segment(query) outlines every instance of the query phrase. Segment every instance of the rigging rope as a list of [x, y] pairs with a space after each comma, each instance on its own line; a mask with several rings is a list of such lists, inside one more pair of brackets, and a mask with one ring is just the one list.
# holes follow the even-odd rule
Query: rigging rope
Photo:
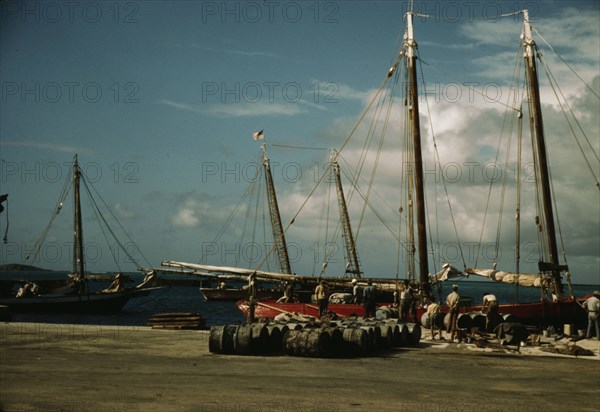
[[[452, 223], [454, 230], [463, 265], [466, 269], [466, 264], [459, 236], [449, 195], [445, 178], [443, 173], [441, 173], [442, 178], [441, 178], [449, 209]], [[441, 164], [441, 158], [438, 151], [437, 146], [437, 142], [433, 126], [433, 122], [431, 117], [431, 113], [429, 105], [429, 101], [425, 93], [425, 99], [431, 131], [435, 157], [439, 164]], [[424, 78], [422, 65], [419, 63], [422, 80], [424, 83]], [[420, 59], [417, 60], [420, 62]]]
[[[109, 240], [106, 233], [105, 228], [102, 224], [99, 224], [101, 231], [111, 253], [115, 264], [119, 272], [121, 269], [119, 263], [114, 250], [110, 246]], [[97, 220], [100, 222], [101, 220], [99, 214], [99, 210], [97, 204], [92, 200], [93, 210]], [[85, 181], [80, 175], [80, 179], [84, 181], [84, 186], [89, 198], [92, 199], [92, 197], [89, 189]], [[136, 262], [137, 267], [138, 266]]]
[[[366, 198], [368, 201], [373, 187], [373, 184], [382, 150], [385, 139], [385, 135], [389, 122], [390, 114], [397, 82], [397, 77], [395, 75], [396, 81], [392, 82], [391, 90], [388, 93], [389, 100], [386, 114], [379, 141], [379, 144], [377, 148], [376, 155], [368, 187]], [[356, 239], [358, 240], [360, 229], [362, 225], [366, 208], [366, 201], [363, 206], [356, 231]], [[382, 110], [386, 99], [385, 95], [381, 102], [380, 110]], [[381, 113], [380, 111], [379, 115], [373, 117], [378, 120]], [[373, 134], [376, 132], [373, 129]], [[365, 157], [366, 159], [366, 152]]]
[[532, 27], [533, 31], [537, 32], [536, 33], [542, 40], [556, 55], [573, 73], [587, 88], [589, 90], [598, 98], [600, 99], [600, 95], [580, 77], [576, 71], [565, 61], [562, 57], [544, 38], [535, 27]]
[[536, 51], [538, 51], [538, 58], [544, 68], [550, 82], [551, 87], [567, 123], [584, 159], [595, 181], [595, 185], [600, 189], [600, 183], [595, 171], [590, 163], [582, 146], [569, 119], [556, 90], [557, 88], [565, 102], [573, 118], [588, 144], [597, 161], [600, 162], [600, 160], [594, 148], [568, 103], [554, 76], [536, 46]]
[[[244, 203], [246, 199], [252, 191], [253, 188], [261, 173], [261, 167], [257, 167], [257, 171], [254, 177], [238, 203], [237, 203], [232, 212], [228, 217], [223, 225], [217, 234], [212, 243], [216, 244], [220, 239], [235, 216]], [[261, 164], [260, 160], [263, 156], [259, 154], [259, 161], [257, 161], [258, 166]], [[197, 263], [202, 263], [201, 261]]]
[[[89, 196], [91, 202], [100, 217], [102, 222], [106, 225], [106, 228], [120, 248], [125, 253], [132, 263], [136, 264], [139, 270], [140, 266], [138, 263], [121, 242], [117, 237], [104, 216], [94, 198], [88, 185], [87, 180], [83, 174], [84, 173], [80, 173], [80, 177]], [[131, 238], [117, 220], [117, 222], [128, 238], [140, 253], [145, 260], [145, 258], [135, 243], [131, 239]], [[116, 221], [116, 218], [108, 206], [100, 196], [100, 199], [104, 205], [109, 211]], [[94, 190], [99, 197], [99, 195], [97, 192], [94, 187]], [[149, 266], [151, 266], [149, 262], [146, 260]], [[111, 252], [113, 252], [111, 248]]]
[[[494, 180], [490, 179], [483, 221], [479, 239], [476, 249], [474, 267], [478, 267], [478, 261], [485, 228], [488, 214]], [[497, 147], [496, 150], [496, 155], [494, 160], [494, 164], [498, 164], [501, 149], [505, 131], [506, 124], [508, 120], [509, 114], [508, 109], [514, 110], [513, 107], [506, 104], [504, 113], [503, 120]], [[519, 84], [518, 80], [520, 77], [520, 64], [522, 53], [522, 46], [516, 51], [515, 61], [513, 69], [513, 82], [517, 85]], [[517, 100], [517, 87], [515, 87], [515, 100]], [[509, 102], [511, 98], [510, 92], [507, 98]], [[521, 105], [517, 112], [521, 113]]]
[[[388, 80], [387, 76], [381, 84], [372, 99], [363, 111], [359, 118], [344, 141], [339, 150], [342, 151], [346, 146], [356, 131], [359, 125], [370, 109], [375, 101], [381, 93]], [[289, 227], [295, 223], [295, 220], [299, 215], [322, 182], [327, 175], [331, 167], [329, 163], [307, 196], [284, 229], [284, 233], [288, 232]], [[257, 267], [257, 270], [261, 268], [272, 252], [272, 247], [269, 252]], [[332, 161], [336, 161], [337, 154], [333, 156]]]
[[330, 149], [323, 147], [309, 147], [303, 146], [289, 145], [279, 144], [267, 143], [265, 144], [272, 147], [291, 148], [293, 149], [310, 150], [326, 151]]
[[[101, 195], [94, 186], [90, 184], [91, 187], [106, 209], [110, 214], [114, 220], [118, 225], [129, 241], [132, 244], [148, 266], [152, 266], [149, 261], [139, 248], [132, 238], [122, 225], [112, 210], [108, 205]], [[106, 223], [109, 230], [119, 245], [122, 243], [117, 239], [109, 225]], [[87, 186], [87, 180], [82, 172], [81, 176], [85, 179], [83, 179], [85, 185]], [[90, 194], [90, 199], [95, 203], [94, 197]], [[132, 262], [139, 266], [137, 262], [131, 258]], [[124, 252], [129, 255], [129, 253], [122, 247]]]
[[[48, 224], [43, 231], [39, 237], [35, 244], [35, 248], [33, 257], [32, 262], [35, 262], [37, 258], [42, 246], [45, 242], [48, 233], [56, 218], [62, 209], [65, 200], [69, 192], [71, 187], [70, 183], [71, 183], [72, 170], [69, 168], [65, 182], [61, 191], [57, 202], [54, 207], [52, 215]], [[30, 255], [28, 255], [25, 260], [29, 260]]]

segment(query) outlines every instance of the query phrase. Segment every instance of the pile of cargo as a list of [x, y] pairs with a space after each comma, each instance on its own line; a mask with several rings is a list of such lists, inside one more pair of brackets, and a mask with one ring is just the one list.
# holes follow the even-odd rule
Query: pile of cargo
[[419, 324], [400, 322], [396, 319], [351, 319], [323, 322], [282, 322], [256, 323], [249, 325], [228, 325], [211, 327], [209, 341], [209, 349], [211, 353], [245, 355], [273, 355], [286, 354], [290, 356], [325, 357], [358, 357], [403, 346], [417, 346], [421, 338], [421, 329]]

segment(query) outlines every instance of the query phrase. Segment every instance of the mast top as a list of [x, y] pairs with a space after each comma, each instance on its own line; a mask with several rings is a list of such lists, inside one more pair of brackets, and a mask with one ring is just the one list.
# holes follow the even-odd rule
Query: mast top
[[524, 18], [524, 23], [523, 32], [521, 36], [522, 41], [525, 48], [525, 57], [533, 57], [533, 47], [535, 43], [533, 40], [532, 35], [531, 24], [530, 24], [528, 11], [526, 9], [522, 11]]
[[416, 43], [414, 39], [413, 19], [414, 13], [411, 11], [406, 13], [407, 24], [406, 29], [405, 39], [405, 43], [407, 47], [407, 57], [412, 58], [414, 55], [414, 48], [416, 47]]

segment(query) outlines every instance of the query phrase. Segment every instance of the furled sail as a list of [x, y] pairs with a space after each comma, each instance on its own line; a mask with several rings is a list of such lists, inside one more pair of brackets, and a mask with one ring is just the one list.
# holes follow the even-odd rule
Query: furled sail
[[452, 278], [460, 277], [464, 276], [462, 272], [447, 263], [442, 266], [442, 268], [436, 275], [432, 277], [431, 282], [432, 283], [442, 282]]
[[488, 278], [497, 282], [512, 284], [518, 283], [519, 286], [528, 287], [542, 287], [543, 281], [543, 276], [539, 274], [522, 274], [502, 271], [498, 271], [493, 269], [485, 269], [469, 268], [465, 270], [466, 273], [480, 276]]

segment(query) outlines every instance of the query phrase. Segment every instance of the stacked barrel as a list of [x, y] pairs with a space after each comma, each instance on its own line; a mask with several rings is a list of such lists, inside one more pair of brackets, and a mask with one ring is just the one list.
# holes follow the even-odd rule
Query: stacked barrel
[[401, 323], [396, 319], [350, 319], [323, 323], [310, 322], [306, 323], [258, 323], [250, 325], [228, 325], [211, 327], [209, 338], [209, 349], [212, 353], [246, 355], [286, 354], [290, 356], [317, 357], [359, 357], [404, 346], [417, 346], [421, 338], [421, 329], [419, 324], [409, 323]]

